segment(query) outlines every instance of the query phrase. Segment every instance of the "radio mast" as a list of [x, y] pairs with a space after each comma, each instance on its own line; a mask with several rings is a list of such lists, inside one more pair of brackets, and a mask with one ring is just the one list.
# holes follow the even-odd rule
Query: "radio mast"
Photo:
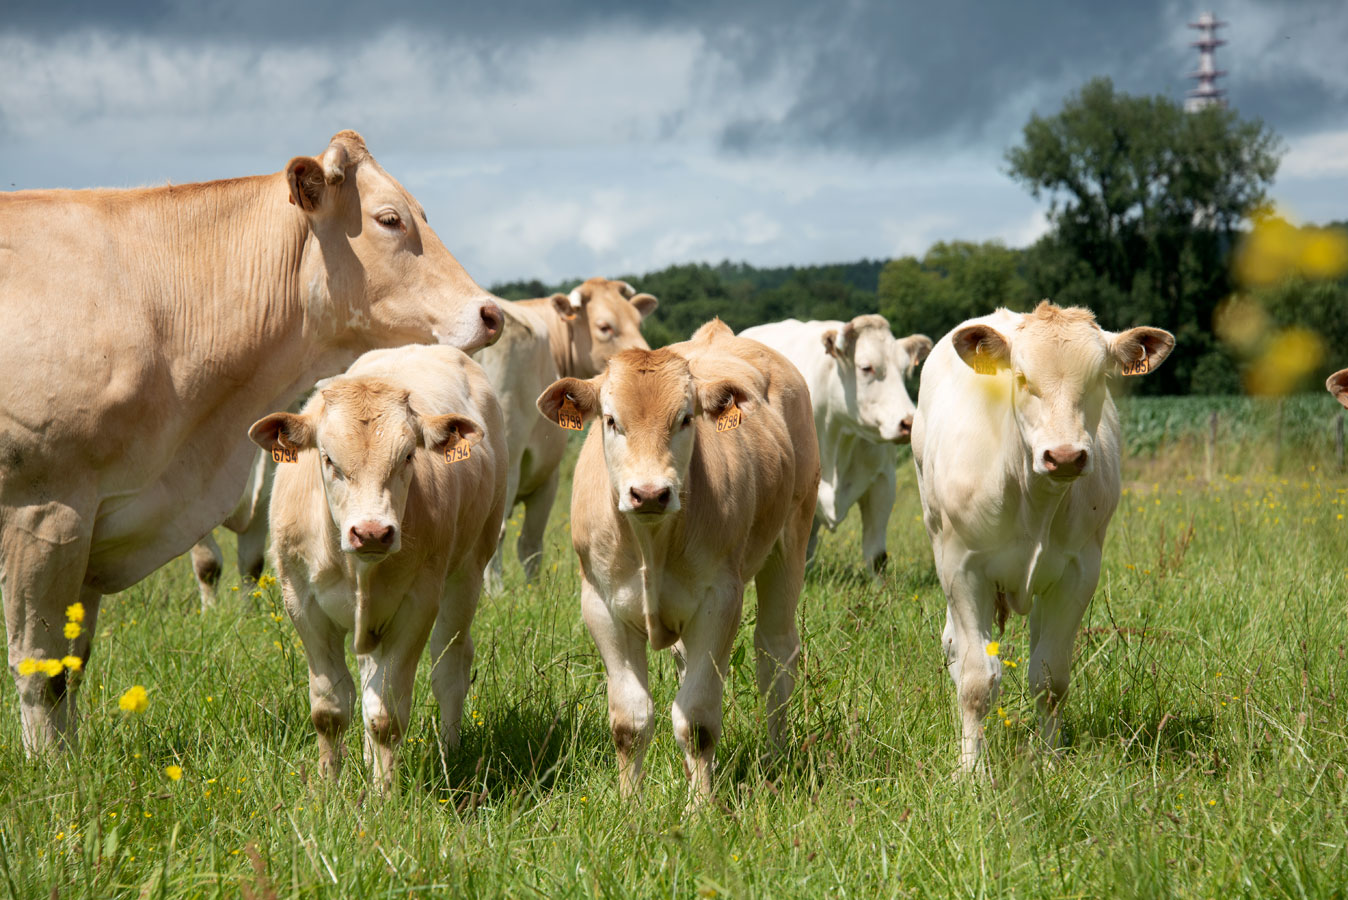
[[1225, 70], [1216, 69], [1214, 53], [1217, 47], [1225, 45], [1226, 41], [1217, 37], [1217, 29], [1229, 24], [1218, 20], [1212, 12], [1203, 12], [1196, 21], [1187, 23], [1188, 27], [1199, 31], [1199, 38], [1189, 44], [1199, 49], [1199, 65], [1197, 71], [1189, 73], [1188, 77], [1197, 80], [1197, 86], [1188, 92], [1184, 107], [1186, 112], [1196, 112], [1213, 106], [1226, 107], [1225, 90], [1217, 88], [1217, 79], [1227, 74]]

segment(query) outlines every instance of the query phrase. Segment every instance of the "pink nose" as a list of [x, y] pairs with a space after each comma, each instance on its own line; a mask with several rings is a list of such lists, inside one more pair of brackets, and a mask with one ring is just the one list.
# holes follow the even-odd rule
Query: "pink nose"
[[909, 415], [902, 420], [899, 424], [898, 435], [896, 439], [898, 443], [906, 443], [911, 442], [913, 421], [913, 416]]
[[483, 305], [480, 311], [480, 316], [487, 330], [490, 337], [496, 337], [500, 332], [504, 323], [504, 317], [501, 308], [493, 300], [487, 300]]
[[391, 525], [385, 525], [370, 521], [365, 521], [352, 526], [349, 532], [349, 542], [355, 550], [386, 550], [392, 545], [395, 534], [395, 528]]
[[1056, 447], [1045, 450], [1043, 460], [1045, 468], [1053, 475], [1059, 477], [1075, 477], [1081, 474], [1087, 463], [1087, 451], [1083, 449], [1077, 449], [1069, 445], [1061, 445]]
[[629, 490], [629, 496], [633, 511], [641, 513], [653, 512], [657, 513], [664, 512], [670, 501], [672, 494], [670, 487], [659, 487], [652, 485], [633, 486]]

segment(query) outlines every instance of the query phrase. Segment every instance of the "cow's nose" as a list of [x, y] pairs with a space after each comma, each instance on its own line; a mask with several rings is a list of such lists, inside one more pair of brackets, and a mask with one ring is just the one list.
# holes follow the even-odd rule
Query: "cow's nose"
[[895, 440], [899, 443], [910, 443], [912, 435], [913, 416], [909, 415], [900, 421], [897, 436]]
[[1081, 474], [1087, 463], [1087, 452], [1084, 448], [1079, 449], [1069, 445], [1061, 445], [1056, 447], [1045, 450], [1043, 460], [1045, 468], [1052, 474], [1059, 477], [1074, 477]]
[[654, 485], [642, 485], [629, 488], [629, 495], [633, 511], [640, 513], [662, 513], [667, 509], [673, 493], [669, 487], [661, 487]]
[[489, 340], [494, 340], [501, 332], [504, 322], [504, 315], [499, 305], [494, 300], [488, 300], [483, 303], [480, 312], [480, 316], [489, 335]]
[[354, 549], [360, 551], [374, 550], [378, 551], [387, 550], [392, 544], [396, 533], [394, 526], [371, 521], [364, 521], [351, 526], [349, 533], [349, 542]]

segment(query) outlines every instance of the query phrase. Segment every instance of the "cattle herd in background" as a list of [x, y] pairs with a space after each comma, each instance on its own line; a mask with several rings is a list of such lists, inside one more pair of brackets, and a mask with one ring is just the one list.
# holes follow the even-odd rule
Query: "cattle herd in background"
[[[571, 535], [581, 574], [580, 611], [604, 661], [621, 793], [634, 794], [655, 724], [646, 650], [672, 648], [680, 679], [671, 717], [696, 802], [710, 798], [724, 682], [749, 580], [757, 584], [756, 667], [772, 744], [781, 745], [800, 647], [795, 608], [818, 536], [860, 506], [865, 565], [881, 572], [900, 444], [911, 440], [924, 520], [948, 604], [943, 643], [962, 719], [961, 771], [978, 770], [985, 717], [999, 690], [1002, 663], [987, 647], [1012, 611], [1030, 617], [1030, 676], [1045, 745], [1056, 745], [1077, 628], [1097, 584], [1106, 530], [1119, 498], [1120, 429], [1110, 384], [1155, 370], [1175, 344], [1168, 332], [1144, 326], [1110, 334], [1085, 310], [1044, 303], [1027, 315], [1000, 310], [962, 324], [935, 344], [922, 334], [896, 339], [883, 318], [765, 324], [736, 335], [715, 319], [683, 343], [650, 351], [640, 326], [658, 302], [625, 282], [591, 278], [568, 294], [510, 303], [481, 291], [438, 240], [416, 200], [346, 130], [317, 157], [296, 157], [277, 175], [130, 191], [23, 191], [0, 195], [0, 238], [7, 257], [0, 290], [7, 378], [0, 384], [0, 583], [25, 747], [30, 753], [76, 741], [75, 698], [103, 595], [125, 589], [190, 548], [204, 604], [213, 602], [222, 560], [209, 531], [221, 523], [239, 532], [239, 572], [257, 577], [268, 526], [286, 607], [304, 645], [322, 771], [337, 777], [356, 692], [343, 649], [350, 633], [358, 659], [366, 752], [377, 787], [390, 787], [418, 661], [429, 640], [442, 746], [456, 746], [473, 653], [470, 627], [482, 587], [500, 591], [505, 520], [517, 502], [526, 506], [517, 549], [527, 578], [536, 577], [569, 432], [589, 427], [572, 478]], [[86, 616], [78, 637], [64, 636], [65, 608], [80, 601]], [[1329, 379], [1329, 390], [1348, 407], [1348, 368]], [[903, 383], [925, 359], [916, 408]]]

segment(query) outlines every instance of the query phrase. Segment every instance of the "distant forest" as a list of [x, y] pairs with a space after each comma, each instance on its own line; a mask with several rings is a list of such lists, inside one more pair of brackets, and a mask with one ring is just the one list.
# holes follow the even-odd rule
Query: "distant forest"
[[[1281, 393], [1322, 389], [1324, 376], [1348, 363], [1348, 231], [1342, 221], [1323, 228], [1294, 226], [1273, 214], [1268, 195], [1284, 148], [1281, 139], [1257, 119], [1244, 119], [1233, 109], [1212, 107], [1192, 114], [1165, 96], [1138, 97], [1116, 92], [1109, 79], [1094, 79], [1067, 100], [1059, 113], [1029, 119], [1020, 144], [1006, 150], [1007, 173], [1046, 205], [1049, 231], [1029, 248], [954, 240], [933, 245], [923, 257], [763, 269], [740, 263], [675, 265], [652, 273], [576, 273], [623, 278], [661, 301], [644, 330], [653, 347], [685, 339], [702, 323], [717, 315], [735, 329], [786, 318], [843, 319], [877, 311], [888, 318], [897, 336], [921, 332], [936, 340], [960, 322], [1002, 306], [1024, 312], [1043, 298], [1091, 309], [1103, 327], [1116, 331], [1139, 324], [1165, 328], [1176, 336], [1176, 348], [1164, 366], [1137, 386], [1141, 393], [1163, 394]], [[493, 287], [502, 298], [519, 299], [570, 291], [580, 277], [560, 283], [512, 282]]]

